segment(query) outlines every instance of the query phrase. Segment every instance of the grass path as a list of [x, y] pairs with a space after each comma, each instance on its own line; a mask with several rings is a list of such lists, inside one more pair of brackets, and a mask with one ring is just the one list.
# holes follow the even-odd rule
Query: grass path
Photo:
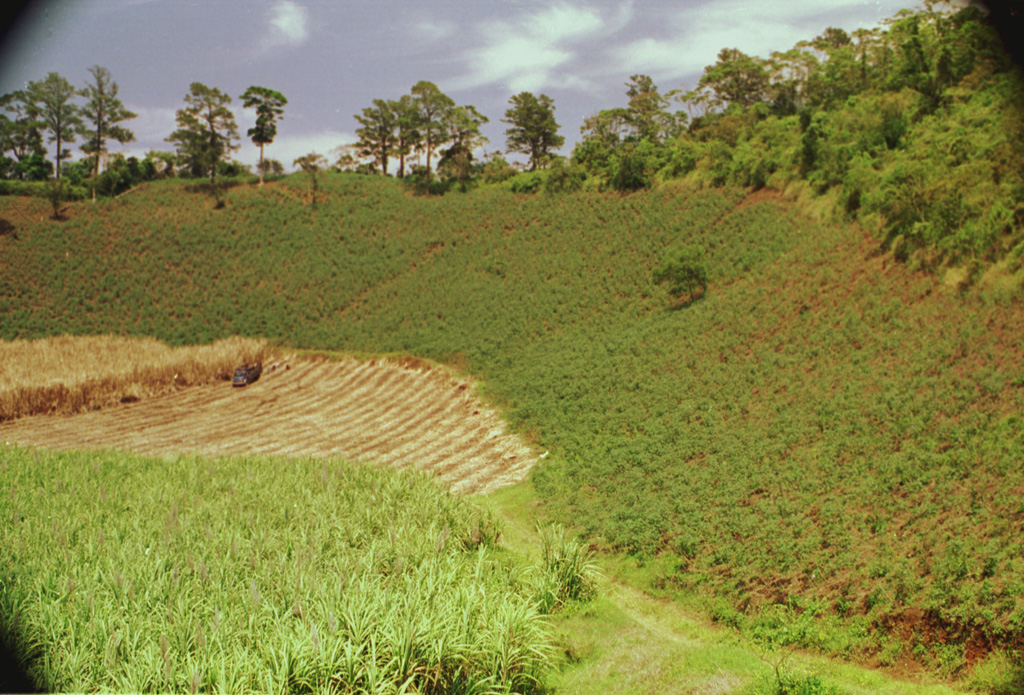
[[[576, 660], [566, 664], [551, 682], [560, 693], [693, 693], [710, 694], [739, 692], [771, 674], [771, 667], [762, 660], [753, 646], [727, 631], [708, 624], [668, 601], [660, 600], [626, 584], [607, 578], [600, 584], [600, 598], [576, 614], [559, 620], [558, 631], [562, 641]], [[852, 694], [908, 694], [948, 695], [965, 692], [942, 684], [895, 680], [881, 672], [813, 655], [796, 653], [786, 660], [784, 667], [788, 672], [814, 674]]]
[[[716, 695], [747, 693], [771, 673], [771, 666], [762, 659], [753, 643], [692, 613], [669, 600], [656, 598], [606, 568], [606, 574], [599, 581], [597, 598], [588, 604], [555, 616], [553, 624], [562, 660], [561, 668], [551, 676], [548, 685], [561, 695], [600, 693]], [[850, 695], [959, 695], [968, 691], [925, 679], [899, 680], [883, 672], [821, 656], [795, 652], [787, 658], [783, 666], [787, 672], [816, 675]], [[539, 540], [535, 529], [537, 504], [529, 482], [495, 491], [476, 500], [494, 510], [504, 520], [504, 543], [512, 554], [535, 558], [539, 551]]]

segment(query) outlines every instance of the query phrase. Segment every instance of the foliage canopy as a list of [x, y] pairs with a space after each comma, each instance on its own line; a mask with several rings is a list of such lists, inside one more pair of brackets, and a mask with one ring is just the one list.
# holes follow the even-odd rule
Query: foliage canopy
[[706, 250], [700, 246], [684, 246], [671, 253], [663, 265], [656, 269], [653, 275], [653, 280], [657, 283], [668, 283], [668, 293], [675, 297], [693, 297], [699, 290], [702, 294], [706, 289], [708, 282], [708, 273], [705, 263]]
[[510, 106], [506, 111], [503, 121], [511, 126], [506, 131], [507, 151], [525, 154], [529, 156], [529, 170], [533, 171], [546, 162], [552, 151], [564, 145], [565, 137], [558, 134], [559, 126], [554, 117], [554, 101], [544, 93], [537, 97], [529, 92], [522, 92], [509, 99]]
[[211, 88], [199, 82], [193, 82], [185, 98], [186, 106], [176, 112], [177, 129], [166, 140], [176, 145], [179, 159], [197, 176], [209, 175], [211, 186], [215, 184], [218, 163], [238, 146], [234, 143], [239, 137], [233, 113], [227, 108], [233, 99], [216, 88]]
[[92, 66], [89, 71], [95, 81], [81, 90], [81, 95], [88, 100], [81, 110], [83, 121], [87, 121], [91, 127], [81, 129], [85, 140], [82, 146], [83, 151], [95, 158], [92, 175], [98, 176], [101, 169], [101, 161], [107, 153], [106, 142], [110, 139], [122, 144], [133, 141], [135, 137], [131, 130], [119, 124], [137, 116], [126, 108], [118, 96], [118, 85], [113, 80], [108, 69], [98, 66]]
[[283, 118], [284, 108], [287, 103], [287, 98], [279, 92], [266, 87], [256, 86], [250, 86], [241, 96], [243, 108], [255, 108], [257, 116], [255, 125], [247, 131], [247, 135], [260, 147], [260, 158], [257, 168], [260, 179], [260, 185], [263, 186], [264, 164], [264, 146], [272, 143], [277, 134], [277, 120]]

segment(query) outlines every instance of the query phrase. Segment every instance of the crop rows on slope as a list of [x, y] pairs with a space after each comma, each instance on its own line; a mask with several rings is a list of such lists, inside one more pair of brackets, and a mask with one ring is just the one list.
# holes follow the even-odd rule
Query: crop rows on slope
[[[233, 189], [228, 210], [214, 210], [205, 197], [168, 181], [122, 201], [109, 201], [76, 210], [69, 221], [22, 224], [18, 239], [0, 239], [0, 336], [8, 340], [66, 333], [86, 334], [113, 333], [153, 336], [177, 344], [204, 342], [232, 334], [290, 337], [307, 333], [312, 326], [331, 322], [360, 293], [403, 271], [436, 243], [437, 228], [414, 224], [421, 215], [394, 187], [366, 186], [315, 213], [294, 198], [269, 191], [264, 196], [245, 188]], [[23, 202], [10, 198], [0, 200], [0, 217]], [[385, 211], [397, 210], [400, 219], [392, 225]], [[346, 181], [337, 184], [344, 193]]]
[[[386, 181], [340, 177], [327, 180], [327, 200], [314, 215], [246, 192], [229, 200], [253, 239], [267, 239], [274, 215], [291, 214], [303, 223], [281, 242], [327, 245], [291, 269], [277, 244], [258, 246], [265, 290], [240, 288], [233, 275], [209, 276], [208, 291], [245, 297], [249, 319], [225, 315], [215, 303], [191, 305], [201, 321], [222, 331], [258, 329], [304, 346], [363, 351], [400, 351], [457, 362], [484, 379], [490, 396], [509, 407], [514, 426], [532, 431], [552, 455], [533, 478], [551, 508], [617, 547], [644, 556], [670, 552], [680, 570], [664, 579], [730, 598], [726, 619], [740, 621], [767, 602], [792, 600], [846, 624], [850, 630], [823, 632], [846, 642], [823, 645], [844, 652], [870, 647], [899, 626], [929, 643], [944, 634], [950, 664], [981, 644], [1018, 642], [1024, 634], [1022, 523], [1024, 384], [1018, 374], [1024, 318], [1019, 306], [997, 306], [946, 294], [933, 278], [888, 265], [856, 231], [812, 223], [772, 196], [665, 188], [626, 197], [592, 194], [519, 198], [496, 190], [432, 200], [405, 198]], [[681, 242], [706, 246], [710, 285], [704, 298], [680, 308], [649, 277], [668, 249]], [[27, 316], [63, 311], [63, 303], [46, 297], [45, 286], [29, 283]], [[351, 277], [322, 279], [345, 288], [320, 294], [300, 285], [321, 282], [323, 264], [351, 267]], [[3, 331], [36, 331], [8, 315]], [[95, 321], [118, 320], [102, 310]], [[242, 233], [225, 226], [222, 237]]]
[[[467, 225], [460, 245], [366, 296], [359, 320], [342, 323], [350, 348], [403, 350], [444, 358], [455, 353], [470, 362], [519, 427], [533, 429], [558, 458], [539, 470], [534, 480], [549, 503], [613, 546], [643, 555], [666, 552], [679, 556], [681, 571], [668, 581], [696, 588], [708, 584], [751, 614], [765, 603], [793, 601], [848, 625], [846, 630], [824, 631], [820, 647], [847, 652], [877, 648], [896, 624], [910, 643], [916, 630], [925, 642], [949, 635], [943, 668], [958, 669], [969, 651], [993, 643], [1014, 644], [1024, 632], [1022, 520], [1024, 390], [1013, 365], [1020, 364], [1023, 318], [1018, 307], [993, 306], [944, 294], [932, 278], [889, 265], [857, 231], [813, 224], [769, 196], [752, 196], [742, 204], [708, 195], [659, 191], [644, 196], [560, 198], [523, 202], [483, 230]], [[706, 245], [712, 279], [708, 296], [690, 306], [673, 309], [649, 272], [675, 242]], [[474, 204], [468, 199], [451, 203], [458, 212]]]
[[[308, 347], [337, 347], [366, 319], [383, 319], [382, 332], [401, 328], [394, 343], [408, 342], [408, 332], [440, 334], [439, 350], [447, 350], [443, 321], [450, 310], [473, 311], [474, 337], [484, 344], [535, 337], [556, 328], [556, 321], [588, 320], [610, 291], [616, 296], [615, 310], [632, 309], [652, 292], [648, 270], [665, 246], [678, 236], [703, 235], [701, 226], [725, 213], [739, 196], [714, 192], [681, 197], [670, 194], [625, 200], [595, 195], [586, 199], [520, 200], [498, 190], [433, 201], [409, 197], [387, 182], [339, 176], [327, 179], [327, 197], [314, 212], [288, 193], [286, 181], [262, 193], [246, 188], [232, 189], [226, 210], [213, 210], [206, 199], [169, 182], [126, 199], [79, 210], [64, 224], [45, 222], [25, 229], [17, 242], [4, 238], [0, 267], [0, 338], [30, 338], [63, 333], [115, 333], [153, 336], [174, 344], [199, 343], [234, 334], [275, 337]], [[750, 267], [765, 250], [731, 244], [718, 249], [725, 269]], [[409, 290], [410, 282], [417, 286], [417, 306], [398, 315], [378, 316], [380, 303]], [[609, 268], [625, 257], [638, 261], [624, 279]], [[508, 297], [526, 282], [530, 292]], [[18, 205], [15, 199], [0, 199], [0, 206]], [[512, 315], [492, 316], [496, 306]]]
[[536, 458], [517, 437], [507, 434], [503, 422], [473, 394], [470, 385], [438, 371], [404, 367], [396, 363], [343, 361], [337, 362], [302, 361], [278, 368], [244, 389], [235, 389], [226, 383], [196, 388], [80, 416], [26, 418], [0, 426], [0, 439], [52, 449], [121, 449], [151, 456], [182, 451], [216, 455], [255, 454], [296, 458], [312, 457], [372, 461], [389, 466], [430, 472], [459, 494], [470, 494], [521, 481]]
[[886, 267], [883, 258], [866, 259], [872, 248], [824, 229], [826, 237], [725, 288], [717, 289], [683, 312], [657, 312], [614, 331], [578, 332], [530, 347], [508, 389], [517, 396], [513, 418], [542, 424], [541, 441], [557, 441], [556, 462], [540, 469], [534, 479], [543, 496], [612, 544], [646, 556], [667, 550], [680, 558], [679, 573], [668, 581], [696, 589], [708, 585], [729, 596], [749, 614], [768, 601], [845, 617], [853, 630], [820, 632], [821, 646], [851, 652], [874, 644], [872, 634], [901, 633], [905, 639], [949, 641], [946, 668], [961, 667], [968, 651], [996, 642], [1018, 644], [1024, 633], [1024, 504], [1023, 384], [1018, 374], [1024, 321], [1019, 308], [987, 306], [938, 294], [931, 279]]

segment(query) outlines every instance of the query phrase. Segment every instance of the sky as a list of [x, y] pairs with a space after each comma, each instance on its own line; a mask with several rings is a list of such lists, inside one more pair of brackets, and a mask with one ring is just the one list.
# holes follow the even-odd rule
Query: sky
[[[251, 84], [276, 89], [289, 100], [275, 140], [265, 151], [290, 169], [295, 158], [314, 151], [335, 160], [334, 148], [355, 141], [356, 115], [376, 98], [398, 99], [420, 80], [432, 81], [459, 105], [472, 104], [491, 121], [483, 127], [487, 152], [506, 149], [504, 114], [510, 97], [523, 91], [551, 96], [566, 144], [560, 154], [569, 155], [585, 118], [607, 108], [626, 106], [625, 84], [634, 73], [650, 75], [661, 91], [692, 88], [723, 47], [763, 57], [816, 36], [831, 25], [851, 31], [878, 25], [904, 7], [919, 8], [918, 0], [640, 0], [614, 2], [573, 0], [305, 0], [43, 0], [30, 3], [0, 44], [0, 94], [8, 93], [56, 71], [81, 88], [87, 84], [91, 65], [106, 67], [119, 86], [121, 99], [138, 117], [125, 123], [137, 140], [124, 146], [110, 142], [110, 151], [139, 156], [152, 149], [171, 150], [165, 139], [175, 128], [175, 115], [194, 80], [230, 94], [242, 141], [232, 157], [251, 166], [259, 160], [258, 148], [245, 135], [255, 122], [255, 111], [242, 109], [239, 97]], [[81, 142], [72, 144], [77, 159]]]

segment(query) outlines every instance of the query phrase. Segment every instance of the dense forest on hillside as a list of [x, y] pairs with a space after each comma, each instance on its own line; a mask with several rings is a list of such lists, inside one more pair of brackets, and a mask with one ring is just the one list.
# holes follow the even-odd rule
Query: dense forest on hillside
[[[635, 76], [629, 87], [627, 107], [602, 111], [585, 123], [583, 139], [571, 160], [601, 184], [629, 190], [680, 176], [715, 186], [730, 184], [786, 190], [796, 187], [823, 197], [839, 212], [854, 217], [876, 232], [899, 259], [910, 259], [918, 266], [970, 262], [972, 271], [1005, 258], [1012, 273], [1024, 262], [1024, 148], [1024, 89], [1019, 74], [994, 31], [974, 6], [950, 13], [933, 6], [919, 12], [905, 11], [890, 19], [882, 29], [847, 32], [835, 28], [764, 60], [724, 48], [693, 90], [662, 95], [646, 76]], [[573, 165], [557, 171], [554, 188], [573, 178]], [[668, 114], [673, 98], [685, 106], [685, 113]]]

